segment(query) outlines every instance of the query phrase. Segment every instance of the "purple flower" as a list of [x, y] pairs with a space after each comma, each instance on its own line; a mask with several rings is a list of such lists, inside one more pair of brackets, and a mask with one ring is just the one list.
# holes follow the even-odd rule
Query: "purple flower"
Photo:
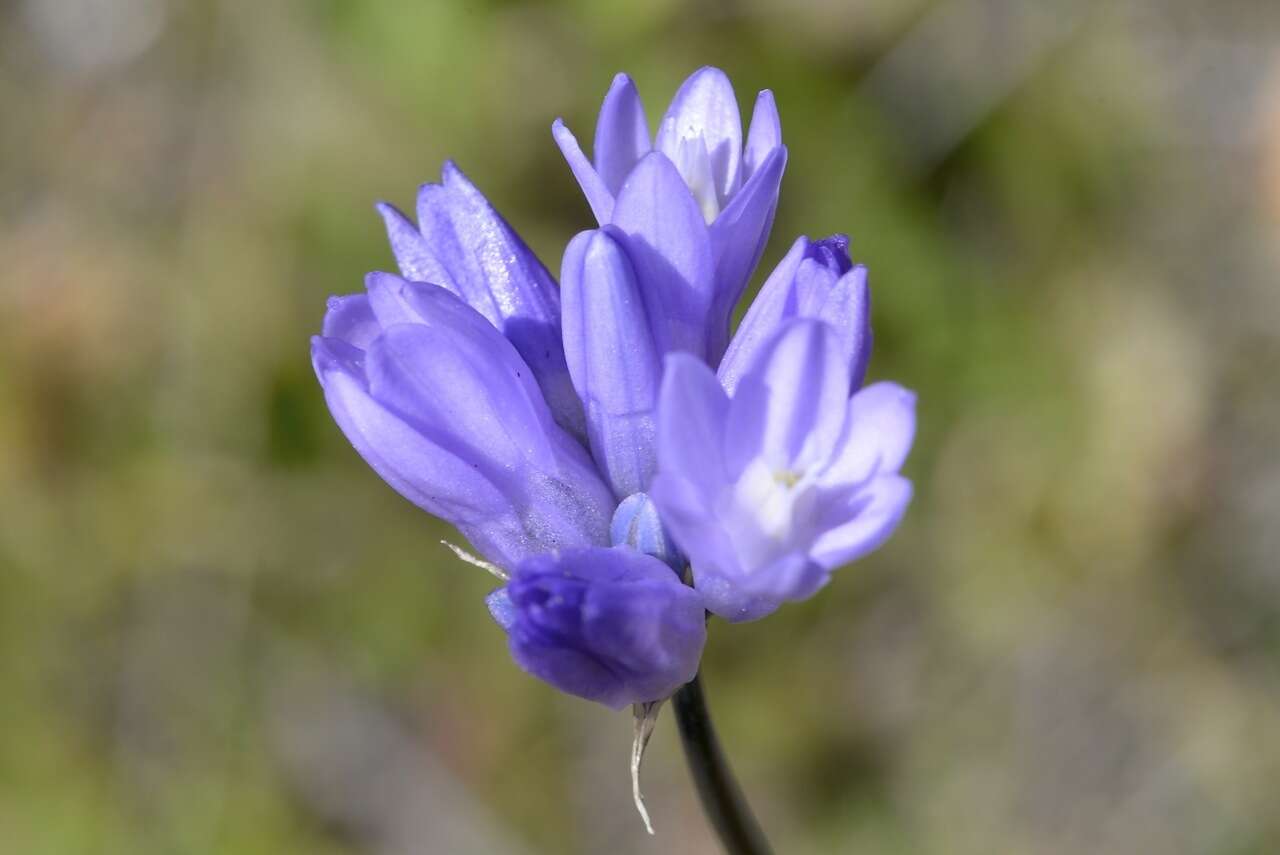
[[[509, 584], [489, 597], [490, 612], [508, 633], [513, 656], [523, 669], [567, 692], [616, 707], [664, 699], [695, 675], [704, 642], [706, 609], [732, 620], [750, 620], [818, 590], [836, 567], [876, 548], [894, 529], [910, 498], [910, 484], [898, 474], [913, 439], [914, 396], [889, 383], [860, 390], [871, 342], [865, 269], [850, 262], [847, 237], [800, 238], [769, 277], [730, 344], [729, 317], [768, 240], [786, 154], [771, 93], [760, 92], [745, 145], [735, 95], [724, 73], [705, 67], [684, 82], [651, 140], [636, 88], [625, 75], [617, 76], [600, 113], [592, 164], [560, 121], [553, 130], [601, 225], [572, 239], [563, 256], [560, 286], [503, 218], [453, 164], [446, 162], [441, 182], [420, 188], [416, 224], [388, 204], [379, 205], [401, 274], [370, 273], [364, 294], [331, 298], [321, 335], [312, 340], [313, 364], [336, 422], [359, 453], [397, 492], [457, 527]], [[696, 591], [680, 580], [691, 565]]]
[[630, 547], [642, 553], [660, 559], [678, 573], [683, 573], [686, 562], [683, 556], [672, 542], [650, 497], [644, 493], [634, 493], [620, 503], [613, 516], [610, 531], [613, 545]]
[[898, 474], [914, 436], [914, 394], [892, 383], [877, 383], [850, 395], [854, 377], [842, 332], [824, 321], [798, 317], [788, 321], [759, 349], [729, 397], [707, 365], [682, 353], [668, 357], [658, 405], [658, 473], [649, 492], [674, 540], [691, 562], [695, 584], [710, 611], [731, 621], [752, 620], [774, 611], [783, 601], [805, 599], [825, 584], [833, 570], [872, 551], [887, 539], [904, 513], [911, 495], [911, 483]]
[[553, 134], [601, 225], [614, 223], [633, 241], [645, 284], [686, 328], [679, 330], [670, 349], [686, 350], [716, 363], [726, 347], [730, 316], [763, 252], [771, 228], [787, 154], [772, 93], [766, 90], [758, 94], [745, 144], [736, 97], [728, 77], [718, 69], [705, 67], [692, 74], [678, 90], [660, 123], [656, 139], [650, 139], [645, 113], [634, 83], [626, 74], [617, 75], [602, 105], [595, 132], [594, 161], [588, 161], [576, 139], [560, 119], [553, 124]]
[[[564, 690], [614, 706], [664, 699], [695, 673], [705, 634], [701, 595], [683, 584], [670, 566], [680, 561], [645, 495], [654, 467], [652, 411], [660, 380], [661, 360], [630, 262], [608, 229], [580, 236], [570, 248], [564, 292], [565, 345], [561, 344], [560, 294], [544, 267], [456, 168], [446, 164], [444, 185], [424, 185], [419, 198], [420, 231], [390, 206], [381, 207], [401, 270], [428, 283], [379, 272], [366, 277], [366, 294], [331, 298], [322, 336], [312, 339], [313, 362], [331, 412], [354, 447], [391, 486], [423, 509], [456, 525], [501, 576], [514, 569], [514, 579], [489, 602], [495, 616], [511, 633], [512, 651], [522, 668]], [[570, 429], [582, 435], [588, 426], [595, 461]]]
[[570, 382], [561, 342], [559, 294], [554, 279], [514, 231], [453, 162], [444, 163], [441, 184], [422, 184], [418, 193], [416, 226], [393, 206], [380, 202], [377, 207], [385, 222], [389, 240], [402, 274], [411, 281], [437, 284], [455, 294], [494, 325], [512, 343], [531, 370], [557, 422], [580, 437], [584, 428], [581, 406]]
[[410, 501], [457, 526], [486, 558], [505, 568], [528, 556], [564, 548], [606, 544], [615, 501], [580, 443], [556, 422], [531, 369], [514, 346], [491, 322], [445, 287], [408, 281], [392, 274], [374, 273], [366, 277], [367, 294], [331, 298], [322, 333], [311, 342], [313, 363], [332, 414], [350, 442], [381, 477]]
[[650, 312], [631, 257], [624, 248], [623, 239], [612, 226], [580, 234], [569, 243], [562, 267], [563, 326], [566, 358], [573, 385], [584, 404], [587, 437], [592, 452], [618, 500], [647, 489], [655, 468], [653, 411], [661, 378], [663, 349], [657, 341], [663, 326], [655, 330], [649, 319], [663, 319], [659, 311]]
[[862, 385], [871, 349], [870, 307], [866, 268], [861, 265], [853, 266], [848, 254], [848, 238], [844, 235], [833, 235], [817, 241], [801, 236], [764, 283], [740, 324], [718, 369], [718, 376], [727, 391], [733, 393], [742, 375], [784, 322], [795, 317], [815, 318], [829, 322], [839, 336], [841, 348], [849, 360], [852, 388]]
[[495, 620], [508, 631], [511, 654], [522, 669], [566, 692], [619, 709], [632, 704], [664, 699], [695, 676], [706, 636], [702, 597], [680, 581], [668, 565], [628, 548], [592, 548], [531, 557], [519, 563], [508, 585], [490, 595], [489, 606]]

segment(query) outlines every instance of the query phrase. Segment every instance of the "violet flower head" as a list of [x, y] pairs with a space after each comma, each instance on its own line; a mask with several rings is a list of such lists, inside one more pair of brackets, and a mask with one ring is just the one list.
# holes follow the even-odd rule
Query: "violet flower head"
[[[399, 265], [407, 278], [383, 272], [368, 275], [365, 294], [331, 298], [321, 335], [312, 340], [313, 363], [335, 421], [373, 469], [408, 500], [456, 526], [486, 560], [480, 563], [512, 583], [490, 602], [495, 615], [512, 632], [512, 652], [523, 669], [571, 693], [613, 705], [662, 700], [695, 673], [705, 633], [700, 594], [681, 583], [673, 568], [680, 559], [645, 495], [654, 467], [653, 411], [662, 366], [627, 257], [604, 231], [582, 238], [589, 249], [565, 282], [565, 347], [561, 338], [560, 293], [547, 270], [460, 171], [447, 163], [442, 185], [424, 185], [419, 194], [419, 227], [388, 205], [380, 206]], [[596, 459], [584, 448], [584, 399], [591, 417], [590, 444]]]
[[508, 632], [511, 654], [522, 669], [566, 692], [616, 708], [666, 698], [695, 675], [706, 638], [703, 599], [662, 562], [628, 548], [594, 548], [530, 557], [519, 564], [507, 585], [490, 595], [488, 603], [495, 620]]
[[800, 317], [785, 322], [757, 354], [729, 397], [707, 365], [680, 353], [668, 357], [658, 410], [659, 470], [650, 493], [672, 537], [691, 562], [695, 584], [712, 612], [731, 621], [753, 620], [774, 611], [783, 601], [806, 599], [826, 583], [833, 570], [872, 551], [888, 538], [904, 513], [911, 496], [911, 483], [898, 474], [914, 438], [914, 394], [892, 383], [878, 383], [853, 393], [850, 363], [839, 330], [824, 321]]
[[740, 113], [732, 85], [723, 71], [706, 66], [689, 77], [680, 87], [659, 124], [656, 139], [649, 135], [647, 118], [636, 87], [626, 74], [618, 74], [605, 97], [596, 126], [593, 161], [587, 158], [576, 139], [560, 119], [553, 124], [553, 134], [600, 224], [615, 224], [633, 240], [655, 277], [669, 280], [657, 287], [668, 295], [666, 301], [696, 328], [677, 338], [673, 349], [686, 350], [716, 363], [727, 345], [730, 316], [764, 250], [772, 224], [787, 153], [782, 143], [780, 121], [772, 93], [767, 90], [758, 93], [745, 144]]

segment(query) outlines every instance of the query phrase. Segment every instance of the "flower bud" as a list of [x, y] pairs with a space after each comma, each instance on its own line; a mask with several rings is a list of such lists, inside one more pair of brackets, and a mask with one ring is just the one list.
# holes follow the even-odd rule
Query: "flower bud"
[[508, 633], [511, 655], [523, 670], [565, 692], [620, 709], [632, 704], [663, 700], [695, 676], [706, 636], [702, 598], [695, 590], [683, 584], [666, 564], [631, 549], [598, 547], [534, 556], [520, 563], [508, 584], [488, 597], [489, 612]]

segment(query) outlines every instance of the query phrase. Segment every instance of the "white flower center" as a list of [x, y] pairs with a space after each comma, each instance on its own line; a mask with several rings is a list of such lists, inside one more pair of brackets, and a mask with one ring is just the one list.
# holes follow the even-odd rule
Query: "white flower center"
[[815, 494], [814, 479], [806, 470], [772, 466], [764, 460], [758, 458], [749, 463], [736, 482], [722, 495], [717, 511], [730, 530], [735, 531], [734, 547], [744, 568], [761, 567], [790, 552], [808, 539]]
[[719, 214], [721, 207], [706, 143], [702, 135], [698, 133], [696, 136], [684, 137], [680, 140], [676, 161], [677, 168], [694, 196], [707, 224], [711, 224]]

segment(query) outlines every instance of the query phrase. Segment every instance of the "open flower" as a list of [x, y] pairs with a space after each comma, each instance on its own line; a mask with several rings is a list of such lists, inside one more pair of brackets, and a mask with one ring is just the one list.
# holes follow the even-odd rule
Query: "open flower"
[[695, 676], [706, 637], [703, 599], [662, 562], [626, 547], [568, 550], [558, 554], [534, 556], [519, 563], [507, 585], [489, 596], [489, 608], [496, 621], [508, 631], [511, 654], [522, 669], [566, 692], [619, 709], [626, 706], [666, 698]]
[[710, 611], [731, 621], [751, 620], [772, 612], [784, 601], [808, 598], [825, 584], [833, 570], [874, 550], [892, 533], [910, 501], [911, 483], [898, 474], [914, 436], [914, 394], [892, 383], [878, 383], [853, 393], [850, 362], [837, 329], [823, 321], [800, 317], [786, 322], [761, 349], [739, 380], [731, 399], [707, 365], [682, 353], [668, 357], [658, 408], [658, 473], [649, 492], [675, 542], [691, 562], [695, 583]]
[[732, 85], [722, 70], [705, 66], [684, 81], [660, 122], [656, 139], [650, 137], [646, 115], [635, 85], [626, 74], [617, 75], [604, 100], [596, 127], [593, 162], [587, 158], [576, 139], [560, 119], [553, 124], [553, 134], [600, 224], [616, 224], [654, 258], [650, 265], [675, 281], [665, 290], [678, 291], [691, 319], [701, 322], [696, 335], [676, 346], [716, 363], [727, 345], [730, 316], [764, 250], [772, 224], [787, 153], [781, 141], [780, 121], [771, 91], [759, 92], [744, 145], [741, 118]]

